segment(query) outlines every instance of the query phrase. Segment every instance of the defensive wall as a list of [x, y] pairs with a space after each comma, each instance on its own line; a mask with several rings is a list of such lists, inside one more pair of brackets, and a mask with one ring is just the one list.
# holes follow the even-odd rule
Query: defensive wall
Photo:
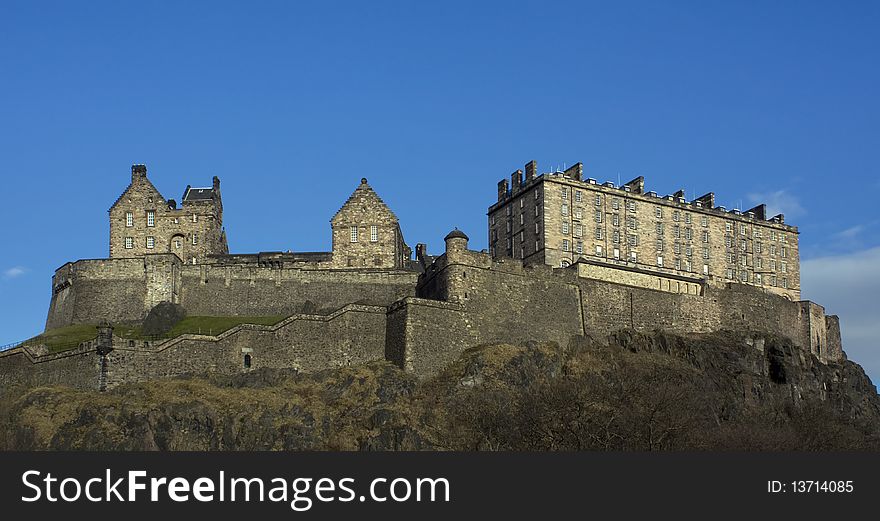
[[414, 295], [418, 272], [400, 269], [330, 269], [299, 262], [238, 262], [219, 256], [210, 262], [196, 265], [184, 264], [175, 254], [167, 253], [131, 258], [84, 260], [66, 264], [57, 270], [52, 281], [52, 296], [46, 323], [46, 330], [73, 324], [108, 322], [121, 323], [141, 321], [156, 304], [166, 301], [182, 305], [190, 316], [285, 316], [295, 313], [320, 309], [331, 311], [347, 304], [359, 302], [386, 306], [401, 298]]
[[599, 338], [619, 329], [662, 330], [686, 334], [726, 330], [783, 335], [824, 362], [843, 359], [837, 316], [827, 316], [820, 305], [807, 301], [794, 302], [759, 288], [733, 283], [721, 289], [703, 279], [619, 268], [584, 259], [567, 268], [554, 268], [469, 250], [467, 236], [457, 231], [447, 236], [445, 254], [428, 258], [420, 247], [423, 273], [401, 270], [306, 269], [275, 255], [275, 261], [219, 257], [215, 263], [184, 265], [173, 254], [149, 255], [139, 259], [90, 260], [67, 264], [56, 273], [49, 323], [140, 320], [153, 305], [164, 300], [177, 301], [193, 315], [285, 315], [289, 317], [274, 326], [240, 325], [218, 335], [186, 335], [159, 342], [127, 339], [107, 334], [64, 353], [50, 354], [32, 346], [22, 346], [0, 354], [0, 383], [34, 385], [57, 384], [103, 389], [130, 382], [202, 372], [233, 374], [262, 367], [289, 368], [312, 371], [384, 358], [422, 377], [433, 375], [470, 347], [497, 342], [555, 341], [565, 346], [574, 336], [589, 335]]

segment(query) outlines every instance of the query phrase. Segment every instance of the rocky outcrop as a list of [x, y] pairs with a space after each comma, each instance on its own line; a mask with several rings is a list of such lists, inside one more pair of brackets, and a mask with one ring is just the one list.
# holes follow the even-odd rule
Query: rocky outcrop
[[576, 337], [569, 344], [487, 345], [470, 348], [433, 379], [421, 381], [385, 361], [306, 374], [290, 370], [260, 370], [233, 376], [197, 376], [124, 385], [105, 393], [64, 388], [6, 389], [0, 400], [0, 446], [4, 449], [177, 450], [695, 450], [710, 449], [765, 450], [877, 450], [880, 446], [880, 396], [860, 367], [849, 361], [824, 364], [787, 340], [758, 333], [722, 333], [687, 336], [623, 330], [603, 339]]

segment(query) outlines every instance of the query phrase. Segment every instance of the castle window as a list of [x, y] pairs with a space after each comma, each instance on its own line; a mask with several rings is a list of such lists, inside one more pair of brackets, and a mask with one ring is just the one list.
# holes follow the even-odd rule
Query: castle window
[[561, 207], [561, 215], [566, 216], [570, 215], [569, 214], [569, 208], [568, 204], [562, 204]]
[[578, 220], [582, 220], [583, 211], [582, 207], [578, 206], [577, 208], [576, 206], [574, 218]]
[[780, 271], [783, 273], [787, 273], [787, 263], [784, 261], [783, 260], [780, 264]]
[[537, 252], [540, 248], [540, 244], [538, 240], [536, 240], [535, 243], [535, 251]]
[[536, 222], [535, 225], [535, 233], [536, 235], [539, 234], [539, 223]]
[[603, 230], [601, 226], [597, 226], [596, 228], [596, 232], [595, 236], [597, 240], [599, 240], [603, 239]]
[[686, 249], [686, 256], [691, 257], [692, 255], [692, 248], [689, 246], [687, 246]]
[[198, 243], [198, 233], [193, 233], [192, 236], [192, 243], [193, 245], [197, 245]]
[[681, 248], [680, 243], [676, 242], [674, 244], [674, 253], [676, 254], [680, 254], [681, 252]]
[[[512, 229], [512, 226], [511, 221], [508, 220], [506, 223], [506, 229], [507, 233], [510, 233]], [[356, 239], [356, 235], [355, 238], [352, 242], [357, 242]]]
[[196, 257], [192, 257], [191, 259], [191, 263], [194, 265], [198, 264], [197, 263], [197, 261]]
[[704, 264], [703, 267], [703, 274], [705, 275], [709, 275], [709, 266], [708, 264]]
[[632, 229], [636, 229], [637, 221], [635, 217], [627, 217], [627, 220], [628, 228]]
[[620, 242], [620, 232], [616, 230], [613, 233], [613, 243], [617, 244], [618, 243]]
[[198, 222], [198, 215], [196, 214], [192, 214], [192, 222], [194, 223]]
[[782, 287], [786, 289], [788, 288], [787, 277], [782, 277]]
[[746, 227], [744, 224], [740, 224], [740, 234], [742, 235], [746, 235]]
[[785, 247], [781, 247], [781, 257], [786, 258], [787, 256], [787, 248]]
[[771, 275], [771, 285], [775, 287], [777, 286], [777, 279], [776, 275]]
[[629, 245], [632, 246], [637, 246], [638, 244], [638, 236], [634, 234], [630, 234], [629, 237]]
[[153, 236], [149, 236], [147, 237], [146, 238], [146, 248], [151, 249], [155, 248], [155, 239]]
[[600, 257], [603, 256], [603, 249], [601, 245], [596, 245], [595, 250], [595, 255]]
[[701, 216], [701, 225], [704, 227], [708, 227], [708, 217], [705, 216]]
[[690, 272], [692, 271], [692, 267], [691, 262], [690, 260], [685, 260], [685, 271]]
[[509, 216], [512, 214], [512, 209], [510, 205], [509, 205], [507, 206], [506, 207], [506, 215]]
[[740, 258], [740, 264], [745, 267], [748, 263], [748, 258], [746, 255], [742, 255]]
[[520, 208], [522, 209], [524, 206], [524, 198], [520, 198]]
[[728, 254], [728, 263], [733, 264], [735, 263], [736, 259], [734, 253], [730, 252]]
[[150, 210], [152, 211], [147, 211], [146, 215], [147, 221], [147, 226], [152, 228], [155, 224], [155, 211]]
[[601, 194], [596, 194], [595, 197], [595, 205], [598, 206], [596, 207], [601, 206]]
[[614, 248], [613, 251], [613, 257], [615, 260], [619, 260], [620, 258], [620, 252], [619, 248]]
[[657, 266], [662, 268], [663, 266], [663, 256], [658, 256], [657, 259]]
[[578, 202], [582, 202], [582, 191], [578, 190], [576, 190], [575, 193], [575, 201]]
[[709, 249], [704, 247], [703, 250], [703, 257], [704, 259], [708, 259], [709, 257]]
[[702, 242], [707, 243], [709, 242], [709, 232], [707, 231], [703, 231], [702, 236]]
[[566, 235], [569, 234], [570, 226], [568, 222], [563, 222], [561, 226], [561, 232]]
[[569, 240], [565, 239], [562, 242], [562, 247], [563, 251], [567, 252], [570, 251], [570, 244]]
[[682, 267], [682, 264], [681, 259], [677, 259], [679, 258], [675, 259], [675, 269], [678, 271], [680, 271]]
[[615, 210], [619, 210], [619, 199], [615, 198], [613, 198], [612, 201], [612, 208]]
[[747, 242], [746, 240], [742, 240], [741, 243], [741, 251], [746, 252], [747, 250]]
[[524, 223], [524, 216], [525, 215], [521, 214], [519, 216], [520, 225], [523, 225]]
[[252, 364], [252, 358], [250, 354], [245, 354], [243, 364], [244, 362], [244, 368], [249, 369], [251, 368]]
[[350, 242], [353, 243], [357, 243], [358, 241], [358, 230], [357, 226], [351, 226], [350, 229]]
[[125, 217], [126, 227], [132, 227], [133, 225], [133, 213], [131, 212], [126, 212]]
[[759, 285], [762, 285], [762, 274], [758, 273], [756, 273], [755, 276], [755, 283]]
[[730, 237], [726, 237], [725, 243], [727, 248], [732, 248], [733, 246], [733, 239]]
[[574, 227], [574, 233], [575, 237], [582, 237], [583, 235], [583, 225], [577, 223]]
[[536, 205], [534, 209], [534, 213], [535, 217], [538, 217], [539, 215], [539, 205]]
[[743, 282], [748, 282], [748, 272], [744, 270], [742, 270], [740, 274], [740, 277]]
[[658, 240], [657, 243], [656, 247], [657, 251], [663, 251], [664, 247], [664, 244], [662, 240]]
[[535, 200], [539, 199], [539, 190], [536, 189], [534, 192], [534, 198]]
[[691, 214], [689, 213], [685, 213], [685, 223], [687, 224], [691, 224]]
[[662, 207], [656, 207], [655, 210], [655, 215], [657, 219], [662, 219], [663, 216], [663, 212]]
[[676, 224], [673, 228], [674, 230], [674, 236], [677, 240], [678, 239], [681, 237], [681, 233], [680, 226]]
[[581, 241], [577, 241], [576, 244], [576, 252], [579, 254], [583, 254], [583, 242]]
[[562, 187], [561, 188], [561, 197], [566, 200], [568, 200], [568, 194], [569, 192], [568, 187], [564, 186]]
[[637, 252], [630, 252], [630, 262], [635, 263], [637, 262]]
[[520, 236], [520, 242], [524, 242], [524, 232], [522, 231], [521, 230], [519, 234]]
[[133, 248], [133, 238], [131, 237], [125, 237], [124, 244], [126, 249], [130, 249]]
[[494, 213], [491, 217], [490, 215], [490, 225], [493, 226], [495, 225], [495, 216]]
[[370, 241], [373, 242], [377, 242], [378, 240], [378, 227], [375, 225], [371, 225], [370, 228]]
[[616, 213], [612, 215], [612, 222], [613, 226], [619, 226], [619, 214], [616, 214]]
[[725, 226], [726, 230], [728, 233], [732, 231], [733, 227], [732, 223], [728, 222], [727, 222]]
[[567, 260], [562, 260], [561, 263], [561, 267], [565, 268], [570, 266], [570, 262]]
[[755, 252], [761, 254], [763, 249], [762, 244], [761, 242], [757, 242], [755, 245]]
[[780, 237], [781, 241], [785, 244], [787, 244], [787, 235], [783, 234], [785, 233], [780, 233]]
[[678, 222], [680, 219], [680, 213], [678, 210], [674, 210], [673, 213], [673, 221]]
[[775, 271], [776, 269], [776, 261], [772, 259], [770, 261], [770, 267], [772, 271]]
[[770, 255], [771, 255], [775, 256], [777, 252], [777, 248], [775, 244], [771, 244], [770, 247]]
[[664, 233], [664, 226], [663, 224], [658, 222], [657, 224], [656, 222], [656, 234], [662, 236]]
[[760, 258], [756, 258], [755, 261], [755, 265], [756, 269], [762, 269], [763, 267], [763, 260]]
[[729, 268], [727, 268], [726, 271], [726, 278], [732, 280], [734, 277], [734, 273], [733, 269]]
[[630, 212], [635, 212], [636, 210], [636, 202], [634, 201], [630, 201], [627, 203], [627, 207]]

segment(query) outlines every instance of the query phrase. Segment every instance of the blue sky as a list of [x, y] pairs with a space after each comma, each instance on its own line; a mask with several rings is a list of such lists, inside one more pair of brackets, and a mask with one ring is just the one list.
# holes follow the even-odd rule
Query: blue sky
[[167, 198], [179, 199], [186, 184], [208, 186], [212, 175], [221, 177], [230, 248], [236, 252], [330, 249], [329, 219], [364, 176], [398, 215], [408, 243], [425, 242], [436, 252], [453, 225], [470, 233], [473, 248], [486, 248], [485, 211], [495, 195], [497, 181], [533, 158], [542, 170], [583, 161], [588, 176], [615, 181], [645, 175], [649, 189], [668, 194], [682, 187], [690, 194], [715, 191], [720, 205], [748, 207], [764, 200], [801, 228], [803, 295], [842, 316], [845, 350], [877, 380], [880, 376], [876, 295], [880, 294], [880, 225], [876, 201], [880, 140], [879, 3], [875, 2], [292, 2], [3, 2], [0, 6], [0, 177], [5, 197], [0, 218], [0, 344], [30, 337], [43, 329], [53, 270], [69, 260], [107, 256], [107, 209], [127, 185], [131, 163], [147, 163], [150, 178]]

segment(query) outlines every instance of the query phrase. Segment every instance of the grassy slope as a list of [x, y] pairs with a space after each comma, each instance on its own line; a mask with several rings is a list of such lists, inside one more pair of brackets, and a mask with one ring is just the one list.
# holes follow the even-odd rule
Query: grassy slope
[[[283, 320], [285, 316], [245, 317], [218, 317], [193, 316], [185, 318], [175, 325], [166, 337], [171, 338], [184, 334], [207, 334], [217, 335], [237, 325], [246, 324], [273, 325]], [[97, 333], [95, 324], [77, 324], [47, 331], [27, 341], [27, 344], [44, 343], [52, 353], [59, 352], [77, 347], [81, 342], [95, 339]], [[115, 327], [114, 334], [125, 338], [144, 339], [139, 325], [120, 325]]]

